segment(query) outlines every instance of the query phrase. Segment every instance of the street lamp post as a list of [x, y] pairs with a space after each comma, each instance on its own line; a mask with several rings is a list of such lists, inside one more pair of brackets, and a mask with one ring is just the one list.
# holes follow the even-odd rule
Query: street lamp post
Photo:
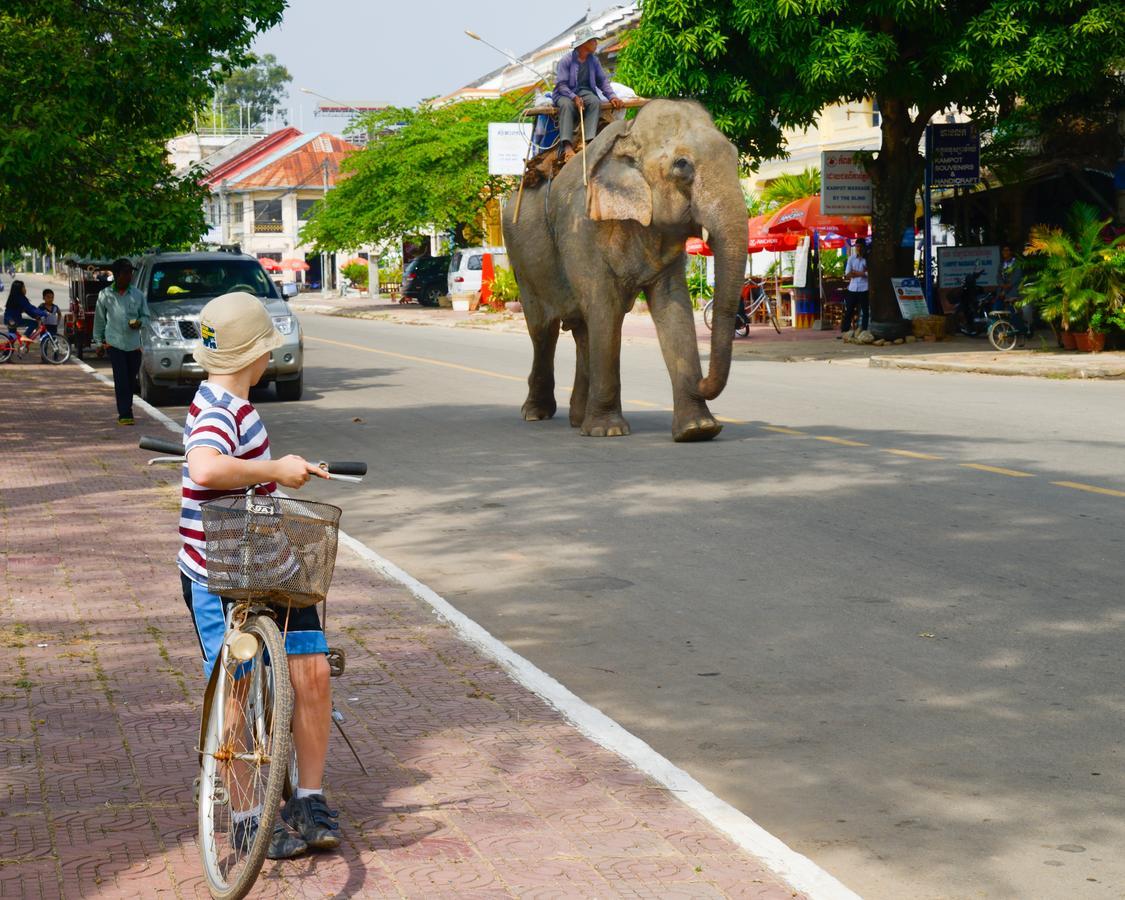
[[[368, 254], [369, 294], [373, 300], [378, 296], [378, 283], [379, 276], [378, 261], [373, 248], [369, 246]], [[363, 111], [352, 105], [338, 101], [321, 93], [305, 87], [300, 87], [298, 91], [320, 98], [338, 106], [350, 109], [361, 116]], [[324, 183], [325, 203], [327, 203], [328, 187], [328, 177], [327, 162], [325, 162], [324, 173]], [[325, 273], [325, 254], [322, 253], [322, 281]]]

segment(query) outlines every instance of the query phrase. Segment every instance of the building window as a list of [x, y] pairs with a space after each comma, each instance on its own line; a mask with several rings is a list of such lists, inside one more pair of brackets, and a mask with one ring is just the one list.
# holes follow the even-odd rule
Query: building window
[[282, 233], [282, 202], [279, 198], [274, 200], [260, 201], [254, 201], [254, 233]]
[[307, 199], [302, 199], [298, 198], [296, 202], [297, 217], [298, 221], [308, 221], [312, 209], [319, 200]]
[[878, 100], [872, 97], [872, 106], [871, 123], [872, 127], [880, 127], [880, 114]]

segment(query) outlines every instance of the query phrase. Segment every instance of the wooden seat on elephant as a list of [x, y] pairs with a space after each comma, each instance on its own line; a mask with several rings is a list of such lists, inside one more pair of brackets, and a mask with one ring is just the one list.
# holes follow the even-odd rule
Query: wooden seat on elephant
[[[522, 188], [531, 189], [546, 181], [554, 178], [566, 163], [559, 157], [555, 145], [543, 150], [526, 161], [524, 173], [522, 177]], [[521, 115], [530, 118], [542, 115], [549, 116], [557, 122], [558, 108], [554, 105], [542, 105], [526, 108]], [[602, 103], [599, 116], [599, 132], [613, 121], [616, 112], [609, 103]], [[646, 98], [636, 97], [622, 100], [624, 110], [638, 109], [650, 101]], [[578, 153], [584, 148], [581, 142], [576, 142], [574, 149]]]

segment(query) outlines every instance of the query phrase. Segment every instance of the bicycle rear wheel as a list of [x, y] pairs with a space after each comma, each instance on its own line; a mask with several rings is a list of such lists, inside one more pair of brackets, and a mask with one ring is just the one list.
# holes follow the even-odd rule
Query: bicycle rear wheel
[[1012, 323], [1003, 318], [992, 323], [988, 331], [988, 338], [993, 347], [999, 351], [1007, 351], [1013, 349], [1017, 342], [1017, 330]]
[[4, 363], [10, 360], [13, 352], [13, 347], [11, 341], [5, 336], [0, 336], [0, 364]]
[[713, 303], [714, 303], [713, 299], [704, 306], [703, 315], [704, 322], [709, 331], [712, 329]]
[[70, 345], [66, 338], [60, 335], [46, 335], [40, 342], [41, 355], [44, 362], [52, 364], [63, 364], [69, 359], [71, 351]]
[[[220, 900], [238, 900], [250, 891], [262, 867], [277, 817], [290, 757], [292, 693], [283, 641], [275, 623], [267, 616], [251, 617], [242, 629], [258, 639], [257, 653], [244, 664], [233, 659], [224, 648], [204, 740], [198, 807], [198, 840], [206, 880], [212, 896]], [[234, 812], [257, 812], [256, 831], [245, 818], [236, 827]]]

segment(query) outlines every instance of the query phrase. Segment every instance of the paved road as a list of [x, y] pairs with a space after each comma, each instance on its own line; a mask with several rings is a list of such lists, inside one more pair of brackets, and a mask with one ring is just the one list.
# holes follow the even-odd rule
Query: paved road
[[[1125, 489], [1122, 467], [1125, 385], [870, 370], [858, 365], [736, 362], [730, 384], [712, 409], [730, 420], [719, 441], [679, 446], [670, 441], [670, 390], [656, 346], [626, 344], [622, 374], [633, 437], [617, 440], [581, 439], [561, 418], [533, 425], [519, 420], [530, 347], [522, 336], [306, 316], [308, 397], [299, 404], [262, 403], [276, 448], [332, 457], [365, 457], [374, 463], [370, 487], [341, 494], [348, 530], [429, 584], [522, 653], [866, 897], [1121, 897], [1125, 888], [1125, 785], [1122, 778], [1121, 566]], [[573, 353], [560, 341], [560, 383], [569, 383]]]

